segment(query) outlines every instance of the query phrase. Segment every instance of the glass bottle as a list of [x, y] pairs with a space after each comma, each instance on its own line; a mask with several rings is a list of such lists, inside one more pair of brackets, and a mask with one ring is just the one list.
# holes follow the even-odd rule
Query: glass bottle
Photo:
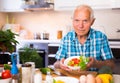
[[34, 79], [34, 83], [42, 83], [42, 74], [39, 69], [37, 69], [35, 70]]
[[46, 79], [46, 83], [53, 83], [53, 79], [50, 73], [51, 72], [47, 72]]
[[17, 64], [16, 59], [16, 57], [17, 59], [16, 54], [12, 54], [11, 56], [12, 64], [11, 72], [12, 76], [12, 79], [11, 83], [19, 83], [19, 75], [18, 68], [16, 64]]

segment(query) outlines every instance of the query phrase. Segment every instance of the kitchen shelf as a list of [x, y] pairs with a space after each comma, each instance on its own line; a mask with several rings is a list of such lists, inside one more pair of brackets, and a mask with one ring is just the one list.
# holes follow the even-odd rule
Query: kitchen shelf
[[120, 43], [120, 39], [107, 39], [110, 41], [119, 41]]
[[59, 45], [60, 41], [61, 40], [36, 40], [32, 39], [34, 40], [18, 40], [18, 42], [22, 42], [35, 43], [58, 43]]
[[120, 39], [109, 39], [109, 43], [111, 48], [115, 48], [119, 49], [120, 47]]

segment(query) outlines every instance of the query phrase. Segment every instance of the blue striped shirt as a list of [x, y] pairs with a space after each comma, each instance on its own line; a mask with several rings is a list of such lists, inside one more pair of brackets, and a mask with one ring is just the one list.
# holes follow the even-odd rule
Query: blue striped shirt
[[65, 37], [62, 38], [61, 43], [58, 50], [56, 54], [56, 59], [66, 58], [72, 56], [77, 56], [84, 55], [88, 57], [93, 57], [97, 59], [98, 60], [105, 60], [112, 59], [113, 57], [108, 41], [107, 36], [103, 33], [99, 31], [97, 31], [91, 28], [89, 34], [85, 43], [81, 45], [78, 40], [78, 39], [74, 30], [67, 33]]

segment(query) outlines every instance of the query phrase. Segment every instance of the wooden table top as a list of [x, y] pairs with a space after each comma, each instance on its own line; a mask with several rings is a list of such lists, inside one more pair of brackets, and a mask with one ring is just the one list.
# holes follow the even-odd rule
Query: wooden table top
[[[58, 71], [62, 74], [59, 76], [66, 76], [73, 77], [79, 79], [79, 78], [81, 75], [85, 75], [90, 74], [97, 75], [97, 72], [87, 71], [76, 72], [74, 71], [68, 72], [64, 70], [58, 69], [56, 70]], [[46, 76], [45, 74], [42, 74], [42, 80], [45, 80]], [[60, 75], [58, 75], [53, 73], [52, 74], [51, 73], [52, 77], [56, 77]]]

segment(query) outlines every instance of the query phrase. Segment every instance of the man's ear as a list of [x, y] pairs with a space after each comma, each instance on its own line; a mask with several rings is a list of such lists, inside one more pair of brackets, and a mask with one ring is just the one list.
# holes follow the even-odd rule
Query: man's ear
[[95, 20], [95, 18], [93, 18], [91, 24], [92, 26]]

